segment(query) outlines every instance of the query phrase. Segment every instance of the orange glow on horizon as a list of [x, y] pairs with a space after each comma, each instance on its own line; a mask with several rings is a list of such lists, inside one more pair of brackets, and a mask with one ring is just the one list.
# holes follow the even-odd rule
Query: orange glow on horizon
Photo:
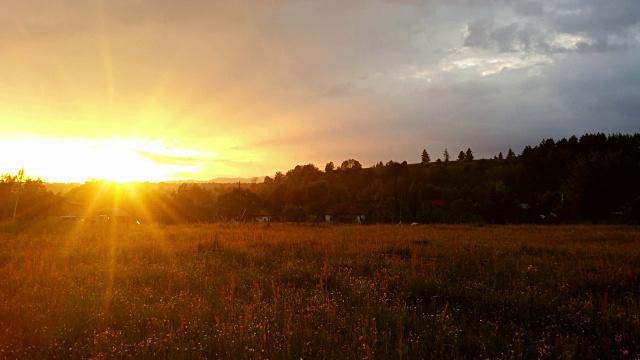
[[39, 178], [46, 182], [77, 182], [82, 183], [90, 179], [106, 180], [116, 182], [158, 182], [172, 180], [180, 180], [180, 174], [197, 174], [201, 167], [198, 160], [206, 156], [214, 157], [218, 154], [201, 152], [185, 149], [177, 149], [158, 141], [154, 142], [136, 139], [110, 139], [106, 140], [76, 139], [69, 140], [42, 138], [25, 139], [0, 141], [0, 152], [11, 155], [5, 156], [0, 173], [16, 173], [18, 169], [24, 168], [28, 177]]

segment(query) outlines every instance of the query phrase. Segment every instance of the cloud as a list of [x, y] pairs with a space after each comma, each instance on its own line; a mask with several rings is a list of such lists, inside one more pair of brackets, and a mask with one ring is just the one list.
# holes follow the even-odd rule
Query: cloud
[[552, 7], [553, 21], [553, 25], [562, 32], [575, 33], [583, 32], [596, 37], [604, 36], [623, 33], [629, 27], [639, 23], [640, 15], [640, 3], [633, 0], [620, 0], [605, 2], [594, 0], [577, 1], [576, 0], [558, 4]]
[[570, 1], [561, 3], [534, 1], [518, 3], [513, 6], [513, 15], [500, 22], [495, 21], [493, 16], [479, 19], [468, 22], [464, 45], [484, 49], [490, 49], [500, 52], [536, 52], [550, 54], [572, 52], [596, 52], [619, 51], [627, 47], [638, 45], [635, 28], [640, 24], [640, 2], [621, 0], [606, 3], [599, 1]]

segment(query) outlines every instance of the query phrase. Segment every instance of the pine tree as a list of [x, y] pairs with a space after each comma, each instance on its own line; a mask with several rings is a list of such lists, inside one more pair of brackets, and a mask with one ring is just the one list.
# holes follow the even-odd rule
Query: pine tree
[[457, 161], [464, 161], [466, 157], [464, 151], [460, 151], [458, 157]]
[[466, 152], [465, 159], [466, 161], [470, 161], [474, 160], [474, 158], [472, 150], [469, 147]]
[[447, 149], [445, 147], [444, 154], [444, 161], [447, 162], [450, 160], [450, 157]]
[[498, 155], [498, 160], [503, 160], [504, 158], [503, 154], [502, 153], [501, 151]]
[[421, 162], [422, 164], [426, 164], [430, 162], [430, 157], [426, 150], [427, 149], [424, 149], [421, 156]]
[[511, 148], [508, 151], [506, 158], [508, 160], [516, 159], [515, 158], [515, 154]]

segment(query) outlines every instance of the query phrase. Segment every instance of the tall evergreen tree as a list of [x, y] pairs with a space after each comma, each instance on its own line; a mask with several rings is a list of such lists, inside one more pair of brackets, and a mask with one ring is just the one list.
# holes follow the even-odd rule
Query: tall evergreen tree
[[450, 156], [447, 149], [445, 147], [444, 154], [444, 161], [447, 162], [450, 160]]
[[466, 161], [470, 161], [474, 160], [474, 156], [472, 150], [469, 148], [468, 148], [465, 155], [465, 159]]
[[458, 159], [456, 160], [460, 161], [464, 161], [466, 158], [464, 151], [460, 151], [458, 155]]
[[422, 164], [426, 164], [430, 162], [430, 157], [426, 150], [427, 149], [423, 149], [423, 151], [421, 157], [421, 162]]
[[511, 148], [508, 151], [506, 158], [507, 160], [511, 160], [515, 159], [515, 154]]

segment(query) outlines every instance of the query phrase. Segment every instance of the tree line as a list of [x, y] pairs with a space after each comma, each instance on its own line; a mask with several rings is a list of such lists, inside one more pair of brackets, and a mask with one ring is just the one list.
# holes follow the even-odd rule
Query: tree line
[[526, 146], [518, 156], [509, 148], [505, 157], [501, 152], [490, 159], [476, 159], [471, 148], [460, 152], [456, 160], [451, 160], [447, 148], [435, 162], [424, 148], [419, 163], [389, 161], [365, 168], [356, 159], [348, 159], [338, 165], [328, 162], [322, 170], [314, 164], [299, 165], [285, 173], [277, 172], [260, 183], [243, 184], [185, 183], [178, 185], [140, 183], [123, 186], [102, 181], [90, 181], [62, 194], [49, 192], [40, 180], [20, 179], [16, 176], [4, 175], [0, 180], [0, 217], [5, 220], [13, 216], [16, 197], [20, 197], [17, 215], [19, 219], [70, 213], [90, 213], [91, 208], [111, 207], [123, 209], [138, 219], [165, 223], [249, 220], [256, 215], [270, 215], [273, 221], [320, 222], [329, 218], [333, 221], [377, 223], [445, 223], [478, 222], [494, 223], [613, 222], [639, 224], [640, 217], [640, 135], [606, 134], [598, 133], [558, 140], [546, 139], [535, 146]]

